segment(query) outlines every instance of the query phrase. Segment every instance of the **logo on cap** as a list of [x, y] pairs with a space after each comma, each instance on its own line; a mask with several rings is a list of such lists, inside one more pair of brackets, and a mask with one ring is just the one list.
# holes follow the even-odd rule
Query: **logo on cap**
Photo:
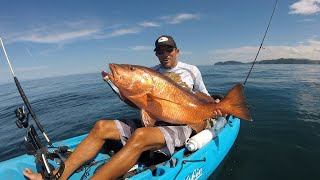
[[158, 41], [160, 44], [160, 42], [164, 42], [170, 40], [166, 37], [160, 37]]

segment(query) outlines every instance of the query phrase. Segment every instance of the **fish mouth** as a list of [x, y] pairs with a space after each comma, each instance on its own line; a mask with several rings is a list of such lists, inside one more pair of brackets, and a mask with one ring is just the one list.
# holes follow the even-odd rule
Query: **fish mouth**
[[117, 70], [117, 65], [115, 64], [109, 64], [109, 68], [111, 71], [110, 75], [109, 73], [108, 75], [109, 79], [113, 82], [117, 82], [120, 78], [120, 76]]
[[111, 73], [105, 72], [107, 71], [102, 71], [103, 80], [106, 81], [112, 80], [110, 81], [114, 82], [117, 82], [119, 80], [120, 76], [117, 70], [117, 65], [115, 64], [109, 64], [109, 68], [111, 71]]
[[108, 78], [114, 83], [120, 83], [121, 77], [120, 73], [124, 70], [124, 68], [122, 64], [116, 64], [110, 63], [109, 66], [109, 68], [111, 72], [112, 73], [108, 74]]

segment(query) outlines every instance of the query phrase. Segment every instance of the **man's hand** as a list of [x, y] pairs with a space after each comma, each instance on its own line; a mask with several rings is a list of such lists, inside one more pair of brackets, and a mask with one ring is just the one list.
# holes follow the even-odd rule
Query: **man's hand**
[[224, 116], [223, 115], [221, 111], [220, 110], [219, 108], [218, 110], [214, 111], [215, 115], [215, 118], [220, 117]]
[[[225, 114], [223, 115], [221, 111], [220, 110], [219, 108], [218, 110], [214, 111], [216, 116], [215, 118], [225, 116], [223, 117], [225, 117], [229, 114]], [[220, 102], [220, 99], [215, 99], [215, 102], [218, 103]]]

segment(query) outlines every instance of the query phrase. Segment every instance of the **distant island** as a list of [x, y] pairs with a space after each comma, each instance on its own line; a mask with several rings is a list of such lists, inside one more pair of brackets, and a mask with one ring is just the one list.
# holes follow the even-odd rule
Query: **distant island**
[[[320, 64], [320, 60], [301, 59], [288, 58], [282, 58], [278, 59], [268, 60], [256, 61], [256, 64]], [[218, 62], [213, 65], [235, 65], [248, 64], [252, 64], [252, 62], [246, 63], [241, 62], [237, 61], [227, 61], [223, 62]]]

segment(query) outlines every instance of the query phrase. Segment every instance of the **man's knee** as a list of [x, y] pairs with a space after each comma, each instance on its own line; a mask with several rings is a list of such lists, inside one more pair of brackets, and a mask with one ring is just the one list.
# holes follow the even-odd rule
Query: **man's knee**
[[148, 136], [149, 136], [151, 135], [147, 133], [146, 128], [138, 128], [133, 132], [132, 137], [136, 139], [143, 139]]
[[107, 121], [105, 120], [98, 120], [97, 122], [96, 120], [95, 126], [94, 124], [93, 130], [98, 132], [103, 131], [105, 130]]
[[[166, 144], [162, 133], [159, 129], [154, 129], [152, 130], [148, 128], [139, 128], [137, 129], [136, 129], [130, 138], [130, 140], [133, 146], [135, 146], [135, 148], [138, 148], [142, 150], [150, 150], [156, 147], [161, 147]], [[157, 132], [158, 131], [160, 132]]]
[[[114, 138], [119, 136], [118, 130], [114, 121], [110, 120], [97, 120], [92, 130], [91, 129], [91, 133], [100, 138], [105, 139], [116, 139]], [[117, 139], [119, 138], [115, 138]]]

